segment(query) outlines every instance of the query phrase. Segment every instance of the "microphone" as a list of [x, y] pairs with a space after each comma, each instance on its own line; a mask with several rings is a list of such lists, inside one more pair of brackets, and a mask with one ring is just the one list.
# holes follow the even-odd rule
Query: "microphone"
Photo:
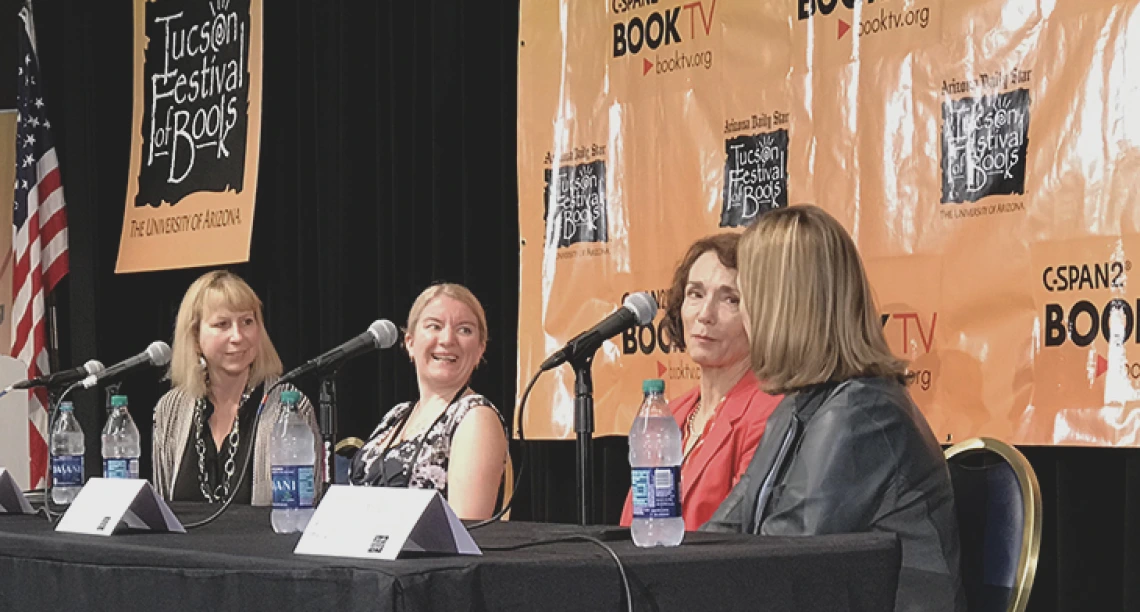
[[5, 391], [28, 389], [38, 387], [50, 387], [61, 386], [82, 380], [88, 376], [98, 374], [105, 369], [103, 364], [96, 360], [89, 360], [82, 366], [41, 376], [15, 383]]
[[165, 342], [155, 341], [149, 345], [145, 351], [135, 356], [120, 362], [98, 373], [87, 376], [82, 382], [83, 388], [90, 388], [102, 381], [120, 376], [128, 372], [146, 365], [164, 366], [170, 362], [171, 356], [171, 348]]
[[546, 359], [540, 366], [540, 371], [548, 371], [566, 362], [575, 360], [584, 356], [591, 355], [608, 339], [628, 328], [638, 325], [647, 325], [651, 323], [658, 309], [657, 301], [648, 293], [638, 292], [630, 294], [625, 300], [622, 308], [613, 313], [592, 328], [570, 340], [565, 346]]
[[278, 384], [290, 381], [313, 372], [321, 372], [337, 367], [343, 362], [362, 354], [377, 349], [387, 349], [394, 345], [399, 337], [399, 333], [395, 324], [385, 319], [380, 319], [373, 322], [366, 331], [296, 368], [282, 376]]

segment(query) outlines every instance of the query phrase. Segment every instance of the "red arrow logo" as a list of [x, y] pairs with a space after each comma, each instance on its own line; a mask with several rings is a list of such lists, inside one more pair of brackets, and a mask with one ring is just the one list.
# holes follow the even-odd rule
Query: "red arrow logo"
[[1107, 370], [1108, 364], [1107, 360], [1099, 355], [1096, 355], [1095, 373], [1095, 377], [1099, 377], [1104, 374]]
[[643, 76], [647, 75], [653, 67], [653, 63], [647, 59], [643, 59]]
[[838, 21], [838, 32], [837, 39], [840, 39], [850, 30], [851, 26], [840, 18]]
[[663, 378], [664, 374], [669, 369], [665, 365], [658, 361], [657, 364], [657, 374], [658, 378]]

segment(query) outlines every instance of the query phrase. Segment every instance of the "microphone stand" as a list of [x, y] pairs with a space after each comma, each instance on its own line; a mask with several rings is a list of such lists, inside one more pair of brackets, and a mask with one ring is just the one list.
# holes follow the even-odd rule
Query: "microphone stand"
[[592, 371], [593, 353], [571, 363], [575, 373], [575, 406], [574, 425], [577, 436], [576, 443], [576, 469], [578, 514], [579, 524], [585, 526], [593, 523], [592, 508], [593, 474], [594, 460], [592, 437], [595, 428]]
[[320, 377], [319, 426], [324, 448], [324, 468], [322, 493], [327, 492], [330, 486], [335, 483], [335, 451], [337, 424], [336, 398], [337, 394], [337, 369]]

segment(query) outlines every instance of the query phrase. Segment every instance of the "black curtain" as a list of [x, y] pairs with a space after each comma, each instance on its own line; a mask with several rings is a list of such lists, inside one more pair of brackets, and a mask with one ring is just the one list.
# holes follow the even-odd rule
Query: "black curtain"
[[[402, 324], [412, 300], [429, 283], [445, 280], [465, 283], [484, 301], [492, 333], [485, 364], [476, 372], [473, 386], [493, 399], [509, 418], [515, 400], [518, 281], [517, 193], [515, 164], [518, 1], [363, 2], [266, 0], [261, 161], [251, 262], [231, 268], [248, 280], [266, 303], [267, 328], [288, 367], [361, 332], [379, 316]], [[132, 110], [132, 5], [130, 1], [36, 0], [36, 15], [46, 97], [60, 153], [71, 227], [71, 274], [57, 295], [62, 365], [69, 366], [96, 356], [108, 364], [137, 353], [154, 339], [170, 339], [180, 295], [203, 270], [117, 275], [113, 273], [125, 201]], [[1133, 449], [1023, 448], [1037, 470], [1045, 501], [1045, 527], [1031, 611], [1140, 610], [1140, 452]], [[405, 355], [395, 350], [349, 362], [340, 375], [340, 436], [366, 436], [390, 405], [415, 396], [415, 378]], [[571, 522], [576, 518], [573, 442], [539, 442], [512, 448], [516, 465], [525, 469], [512, 518]], [[615, 523], [630, 482], [625, 438], [605, 438], [596, 442], [596, 512], [603, 521]], [[150, 408], [167, 386], [149, 372], [127, 377], [122, 384], [149, 448]], [[96, 471], [103, 399], [91, 392], [76, 397], [88, 436], [88, 465]], [[0, 46], [0, 69], [14, 78], [14, 43], [5, 35]], [[14, 32], [17, 1], [2, 0], [4, 32]], [[10, 86], [0, 87], [0, 107], [12, 107]], [[311, 382], [302, 389], [315, 399], [317, 390]]]

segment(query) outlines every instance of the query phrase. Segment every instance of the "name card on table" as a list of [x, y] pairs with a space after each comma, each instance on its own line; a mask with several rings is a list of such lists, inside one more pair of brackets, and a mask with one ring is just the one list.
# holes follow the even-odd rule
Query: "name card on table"
[[12, 476], [6, 468], [0, 467], [0, 514], [32, 514], [34, 511]]
[[421, 552], [480, 555], [481, 551], [444, 499], [435, 490], [334, 485], [327, 492], [316, 510], [295, 549], [295, 554], [303, 554], [393, 560], [402, 552]]
[[184, 527], [145, 479], [115, 479], [91, 478], [81, 490], [57, 525], [56, 531], [108, 536], [123, 528], [161, 532], [185, 533]]

